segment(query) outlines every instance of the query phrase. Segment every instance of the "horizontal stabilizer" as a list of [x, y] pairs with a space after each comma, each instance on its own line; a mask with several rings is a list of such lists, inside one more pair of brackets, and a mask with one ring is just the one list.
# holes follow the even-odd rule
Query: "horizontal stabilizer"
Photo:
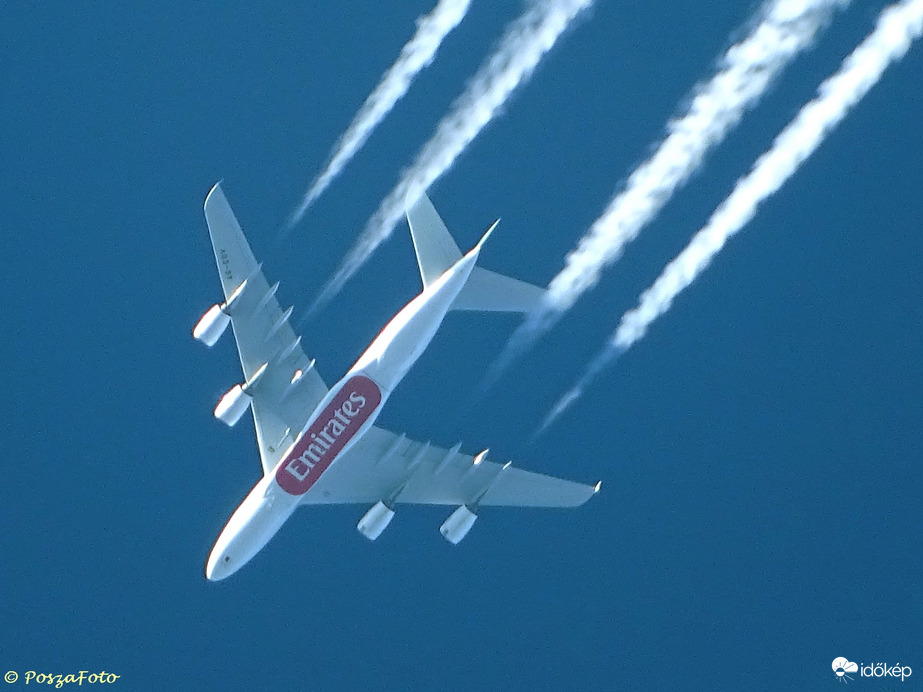
[[475, 267], [466, 284], [451, 306], [455, 310], [513, 312], [529, 312], [537, 307], [545, 292], [543, 288], [479, 267]]
[[424, 288], [433, 283], [463, 256], [438, 213], [426, 195], [422, 193], [420, 197], [412, 206], [407, 207], [406, 213]]

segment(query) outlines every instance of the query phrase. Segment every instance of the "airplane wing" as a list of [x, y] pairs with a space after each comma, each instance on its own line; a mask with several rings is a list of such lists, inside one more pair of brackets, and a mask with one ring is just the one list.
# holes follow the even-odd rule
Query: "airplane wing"
[[302, 498], [302, 504], [372, 503], [380, 501], [413, 504], [543, 507], [573, 507], [584, 504], [600, 487], [582, 484], [483, 460], [483, 454], [475, 457], [460, 452], [460, 445], [447, 450], [427, 443], [418, 442], [375, 426], [354, 445], [345, 456], [334, 463]]
[[279, 283], [270, 287], [245, 238], [241, 228], [220, 187], [216, 183], [205, 200], [205, 214], [242, 367], [245, 382], [254, 382], [247, 392], [253, 396], [252, 407], [264, 475], [270, 472], [307, 422], [307, 418], [328, 390], [301, 347], [301, 338], [295, 335], [288, 321], [293, 308], [283, 311], [275, 295]]

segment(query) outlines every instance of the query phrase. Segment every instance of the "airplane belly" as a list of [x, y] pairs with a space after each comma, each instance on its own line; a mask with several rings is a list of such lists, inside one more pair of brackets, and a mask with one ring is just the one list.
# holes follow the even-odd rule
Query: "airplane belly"
[[408, 304], [391, 320], [351, 368], [350, 373], [363, 373], [368, 375], [384, 389], [389, 392], [395, 388], [426, 349], [434, 337], [457, 296], [465, 284], [474, 266], [476, 255], [469, 254]]
[[274, 502], [265, 498], [258, 511], [252, 515], [246, 526], [239, 532], [228, 547], [228, 553], [236, 553], [235, 557], [240, 564], [247, 562], [259, 552], [279, 530], [294, 510], [296, 505], [289, 502]]

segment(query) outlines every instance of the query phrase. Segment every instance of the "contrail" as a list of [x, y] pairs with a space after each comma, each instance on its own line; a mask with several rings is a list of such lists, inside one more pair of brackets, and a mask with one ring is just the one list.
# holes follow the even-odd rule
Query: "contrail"
[[405, 170], [395, 188], [381, 203], [339, 268], [309, 309], [309, 315], [328, 302], [367, 260], [379, 245], [388, 238], [403, 215], [406, 201], [415, 199], [448, 170], [457, 158], [492, 119], [499, 114], [501, 108], [517, 87], [527, 81], [542, 58], [554, 45], [573, 19], [583, 10], [592, 5], [593, 0], [539, 0], [509, 26], [498, 47], [479, 69], [462, 94], [457, 98], [448, 114], [440, 121], [434, 134], [418, 154], [413, 164]]
[[401, 51], [396, 61], [382, 77], [380, 82], [366, 100], [352, 122], [336, 144], [325, 168], [315, 179], [298, 206], [289, 218], [287, 229], [291, 228], [299, 222], [309, 207], [326, 189], [368, 139], [373, 131], [408, 90], [413, 80], [421, 70], [431, 64], [444, 38], [461, 22], [469, 8], [470, 0], [440, 0], [431, 13], [417, 19], [417, 31]]
[[835, 8], [847, 4], [848, 0], [774, 0], [763, 6], [754, 27], [748, 36], [728, 49], [719, 64], [719, 71], [707, 82], [697, 87], [686, 111], [668, 124], [668, 135], [658, 146], [654, 154], [631, 173], [623, 190], [613, 197], [608, 206], [566, 258], [565, 267], [551, 280], [544, 300], [511, 336], [503, 351], [491, 365], [479, 389], [486, 392], [515, 359], [527, 350], [571, 308], [580, 296], [595, 286], [603, 270], [618, 259], [624, 248], [662, 209], [672, 195], [701, 165], [707, 152], [722, 142], [748, 109], [755, 105], [787, 64], [801, 51], [810, 45]]
[[695, 280], [730, 238], [753, 218], [760, 204], [779, 189], [820, 145], [826, 137], [879, 80], [887, 67], [904, 56], [912, 44], [923, 32], [923, 0], [906, 0], [883, 9], [872, 33], [846, 58], [838, 71], [820, 85], [817, 97], [805, 105], [774, 141], [770, 149], [759, 158], [746, 176], [738, 181], [732, 192], [713, 213], [704, 227], [697, 232], [687, 247], [669, 263], [655, 282], [641, 296], [637, 307], [625, 313], [609, 341], [576, 384], [554, 406], [537, 433], [541, 433], [577, 399], [600, 371], [644, 336], [650, 324], [669, 309], [675, 297]]

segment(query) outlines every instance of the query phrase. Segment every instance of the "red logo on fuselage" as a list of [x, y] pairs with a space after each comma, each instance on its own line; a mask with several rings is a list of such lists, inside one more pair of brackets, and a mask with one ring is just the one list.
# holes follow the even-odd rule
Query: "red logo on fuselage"
[[355, 376], [348, 380], [330, 402], [307, 429], [298, 443], [276, 470], [276, 480], [282, 489], [293, 495], [302, 495], [312, 486], [364, 423], [372, 414], [381, 402], [381, 391], [369, 377]]

